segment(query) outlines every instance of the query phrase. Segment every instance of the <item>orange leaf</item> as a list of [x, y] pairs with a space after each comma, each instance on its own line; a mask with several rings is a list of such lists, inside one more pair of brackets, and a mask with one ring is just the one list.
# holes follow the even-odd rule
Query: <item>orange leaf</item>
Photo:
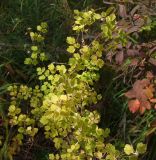
[[140, 101], [137, 99], [135, 100], [130, 100], [128, 103], [129, 110], [133, 113], [137, 112], [139, 109], [140, 105]]

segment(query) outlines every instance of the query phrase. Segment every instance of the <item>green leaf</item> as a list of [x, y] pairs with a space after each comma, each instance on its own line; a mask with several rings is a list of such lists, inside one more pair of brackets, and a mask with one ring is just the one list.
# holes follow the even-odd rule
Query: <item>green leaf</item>
[[38, 47], [36, 46], [32, 46], [31, 49], [33, 51], [37, 51], [38, 49]]
[[15, 112], [16, 108], [14, 105], [10, 105], [9, 110], [9, 112]]
[[68, 52], [70, 53], [74, 53], [75, 51], [75, 47], [73, 46], [69, 46], [67, 49]]
[[95, 13], [93, 17], [98, 20], [99, 19], [102, 17], [100, 16], [102, 15], [98, 14]]
[[103, 135], [104, 133], [103, 129], [101, 129], [97, 127], [96, 130], [96, 134], [99, 136]]
[[87, 53], [89, 51], [89, 47], [86, 45], [84, 46], [83, 47], [81, 50], [82, 53]]
[[43, 30], [42, 29], [42, 28], [39, 24], [37, 27], [38, 32], [39, 31]]
[[115, 160], [116, 159], [114, 155], [107, 155], [106, 158], [106, 160]]
[[115, 14], [112, 14], [109, 16], [111, 21], [114, 21], [116, 18]]
[[55, 158], [54, 154], [49, 154], [49, 160], [54, 160]]
[[31, 64], [32, 64], [32, 59], [30, 58], [26, 58], [24, 62], [24, 64], [28, 64], [26, 65]]
[[73, 26], [73, 30], [76, 30], [74, 31], [79, 30], [79, 26]]
[[102, 51], [97, 51], [96, 54], [98, 57], [102, 57]]
[[60, 148], [62, 143], [62, 139], [60, 138], [54, 138], [54, 140], [53, 140], [55, 144], [55, 146], [58, 150]]
[[112, 13], [115, 9], [114, 7], [109, 7], [106, 11], [106, 15], [108, 15]]
[[104, 23], [104, 25], [101, 25], [101, 30], [102, 30], [105, 37], [109, 36], [108, 35], [109, 30], [108, 25], [107, 27]]
[[80, 55], [81, 54], [76, 53], [72, 56], [76, 57], [74, 58], [78, 60], [81, 58]]
[[31, 56], [32, 59], [37, 59], [37, 53], [35, 52], [33, 52]]
[[53, 64], [49, 64], [51, 65], [48, 65], [48, 69], [51, 71], [53, 71], [55, 67]]
[[145, 153], [147, 149], [147, 145], [142, 143], [138, 143], [137, 145], [137, 149], [136, 147], [138, 153], [140, 154], [144, 154]]
[[40, 77], [39, 75], [39, 80], [44, 80], [46, 78], [45, 75], [41, 75]]
[[104, 131], [104, 138], [107, 138], [108, 137], [110, 133], [110, 129], [108, 128], [107, 127]]
[[41, 25], [42, 28], [46, 29], [48, 26], [49, 25], [45, 22], [42, 22]]
[[129, 157], [129, 160], [138, 160], [138, 156], [134, 155], [133, 155]]
[[18, 129], [19, 134], [20, 133], [24, 133], [24, 129], [25, 128], [21, 127], [19, 128]]
[[97, 62], [97, 66], [99, 66], [99, 68], [102, 68], [104, 64], [104, 61], [102, 59], [98, 59]]
[[65, 73], [66, 71], [66, 67], [63, 65], [57, 65], [56, 68], [60, 73]]
[[67, 43], [71, 45], [75, 44], [76, 42], [74, 37], [67, 37]]
[[128, 144], [126, 144], [124, 148], [124, 152], [128, 155], [129, 155], [133, 153], [134, 153], [134, 151], [133, 146], [132, 146]]
[[40, 122], [44, 125], [46, 125], [48, 122], [47, 118], [44, 116], [40, 119]]

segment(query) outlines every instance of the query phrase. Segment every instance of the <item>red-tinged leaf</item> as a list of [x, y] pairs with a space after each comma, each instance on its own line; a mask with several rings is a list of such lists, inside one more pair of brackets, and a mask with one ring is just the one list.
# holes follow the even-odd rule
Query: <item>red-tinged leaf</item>
[[152, 98], [154, 99], [150, 99], [151, 104], [152, 103], [156, 103], [156, 98]]
[[152, 109], [151, 108], [151, 105], [149, 101], [141, 101], [140, 108], [142, 107], [148, 110]]
[[148, 87], [146, 86], [150, 85], [150, 81], [147, 79], [142, 79], [140, 82], [140, 84], [142, 87], [143, 88]]
[[151, 73], [153, 72], [148, 71], [146, 75], [147, 79], [152, 80], [154, 77], [155, 76]]
[[139, 19], [140, 18], [142, 17], [138, 14], [134, 14], [133, 19], [135, 21]]
[[152, 87], [149, 87], [150, 83], [151, 82], [147, 79], [142, 79], [144, 80], [138, 80], [133, 84], [133, 88], [129, 91], [126, 93], [125, 94], [126, 97], [131, 98], [135, 98], [140, 100], [144, 100], [144, 101], [148, 99], [153, 98], [153, 92]]
[[139, 80], [135, 81], [135, 83], [133, 85], [133, 89], [136, 93], [138, 90], [138, 89], [142, 89], [141, 82], [141, 80]]
[[154, 109], [156, 109], [156, 105], [155, 103]]
[[136, 94], [136, 98], [140, 100], [147, 100], [147, 96], [145, 94], [144, 89], [147, 85], [148, 87], [148, 81], [144, 80], [137, 80], [134, 84], [133, 86], [133, 90]]
[[123, 51], [120, 51], [120, 52], [116, 54], [115, 59], [117, 64], [122, 64], [124, 58], [124, 54]]
[[136, 100], [130, 100], [128, 103], [128, 105], [130, 112], [134, 113], [138, 111], [140, 107], [140, 102], [137, 98]]
[[129, 91], [125, 93], [125, 96], [128, 98], [135, 98], [136, 96], [136, 94], [132, 88], [130, 91], [129, 89]]
[[146, 109], [145, 107], [140, 107], [140, 111], [139, 109], [140, 113], [140, 114], [144, 114], [144, 113]]

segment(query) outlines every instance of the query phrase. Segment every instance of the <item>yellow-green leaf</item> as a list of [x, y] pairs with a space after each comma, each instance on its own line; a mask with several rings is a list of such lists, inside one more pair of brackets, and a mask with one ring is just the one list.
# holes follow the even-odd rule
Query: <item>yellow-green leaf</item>
[[75, 51], [75, 47], [73, 46], [69, 46], [67, 49], [68, 52], [70, 53], [74, 53]]
[[71, 45], [75, 44], [76, 42], [74, 37], [67, 37], [67, 43]]
[[132, 146], [128, 144], [126, 144], [124, 148], [124, 152], [128, 155], [129, 155], [133, 153], [134, 153], [134, 151], [133, 146]]

